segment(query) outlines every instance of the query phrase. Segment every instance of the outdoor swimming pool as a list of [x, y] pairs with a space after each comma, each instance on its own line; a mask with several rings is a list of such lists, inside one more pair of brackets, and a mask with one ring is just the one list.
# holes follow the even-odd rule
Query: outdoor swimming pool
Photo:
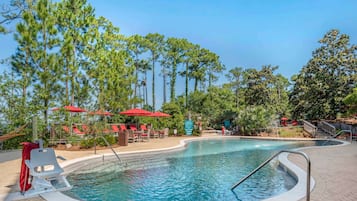
[[87, 166], [68, 175], [69, 182], [74, 186], [72, 190], [65, 193], [71, 196], [83, 200], [206, 200], [260, 200], [289, 191], [297, 182], [289, 175], [280, 169], [277, 162], [272, 162], [246, 181], [233, 192], [229, 189], [233, 184], [250, 172], [274, 153], [280, 150], [308, 146], [325, 145], [326, 143], [315, 141], [284, 141], [237, 139], [222, 139], [220, 140], [210, 140], [194, 141], [188, 144], [185, 150], [175, 152], [153, 155], [143, 155], [139, 157], [124, 158], [122, 164], [115, 160], [95, 163]]

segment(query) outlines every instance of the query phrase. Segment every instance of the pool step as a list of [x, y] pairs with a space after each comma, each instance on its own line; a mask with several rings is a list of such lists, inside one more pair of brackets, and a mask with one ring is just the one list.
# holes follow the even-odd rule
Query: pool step
[[70, 175], [70, 179], [75, 179], [77, 184], [90, 185], [95, 185], [103, 183], [117, 178], [118, 174], [121, 174], [121, 172], [130, 171], [134, 172], [137, 171], [152, 169], [157, 168], [161, 168], [169, 165], [169, 161], [164, 158], [137, 158], [135, 159], [129, 159], [119, 163], [116, 161], [106, 161], [101, 164], [97, 163], [92, 165], [86, 166], [85, 169], [82, 169], [76, 172], [76, 174]]
[[154, 157], [156, 158], [140, 158], [126, 159], [119, 163], [115, 160], [101, 162], [100, 164], [96, 163], [96, 164], [85, 166], [87, 167], [80, 169], [82, 170], [77, 171], [78, 174], [84, 174], [96, 172], [107, 172], [111, 173], [115, 172], [119, 172], [127, 170], [140, 170], [154, 168], [166, 166], [169, 166], [168, 160], [164, 158]]

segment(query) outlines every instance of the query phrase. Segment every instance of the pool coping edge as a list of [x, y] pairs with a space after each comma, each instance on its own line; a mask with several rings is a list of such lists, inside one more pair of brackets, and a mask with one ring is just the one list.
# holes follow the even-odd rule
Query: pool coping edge
[[[279, 165], [284, 168], [287, 172], [297, 180], [297, 184], [290, 190], [275, 196], [263, 200], [266, 201], [290, 201], [300, 200], [306, 196], [306, 182], [307, 176], [305, 171], [296, 165], [288, 159], [288, 153], [283, 153], [278, 156]], [[146, 153], [153, 153], [157, 152], [159, 153], [169, 151], [175, 151], [184, 148], [189, 142], [205, 140], [225, 138], [233, 138], [269, 140], [284, 140], [288, 141], [293, 140], [301, 141], [328, 140], [326, 139], [310, 139], [298, 138], [300, 139], [292, 138], [274, 138], [243, 136], [211, 136], [209, 137], [205, 137], [186, 139], [182, 139], [178, 145], [170, 147], [165, 148], [133, 151], [120, 152], [118, 156], [125, 156]], [[66, 175], [82, 166], [83, 165], [77, 166], [75, 165], [85, 161], [100, 158], [106, 156], [114, 156], [114, 153], [104, 153], [106, 154], [101, 154], [83, 157], [78, 158], [67, 161], [60, 163], [60, 166], [65, 169], [64, 175]], [[304, 149], [319, 148], [342, 146], [349, 144], [349, 142], [333, 139], [335, 141], [343, 142], [339, 145], [330, 145], [321, 147], [315, 146], [298, 148], [293, 150], [300, 151]], [[311, 175], [310, 193], [314, 189], [315, 185], [315, 181]], [[13, 196], [19, 198], [13, 194], [18, 194], [18, 192], [7, 194], [7, 198], [14, 198]], [[62, 192], [57, 191], [65, 196]], [[24, 197], [20, 198], [24, 200]], [[72, 199], [74, 198], [67, 196]]]

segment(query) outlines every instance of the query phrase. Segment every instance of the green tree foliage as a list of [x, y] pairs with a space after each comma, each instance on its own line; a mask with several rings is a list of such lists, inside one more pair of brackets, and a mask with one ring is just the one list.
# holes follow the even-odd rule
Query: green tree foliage
[[179, 63], [180, 65], [183, 61], [184, 53], [185, 49], [185, 45], [188, 44], [187, 40], [185, 39], [172, 38], [168, 38], [166, 42], [164, 57], [164, 61], [165, 59], [167, 61], [165, 62], [170, 64], [171, 68], [169, 72], [170, 80], [170, 101], [174, 101], [176, 97], [176, 89], [175, 91], [176, 85], [176, 81], [178, 72], [177, 71]]
[[[34, 9], [23, 12], [23, 21], [18, 24], [17, 39], [21, 45], [25, 40], [30, 42], [26, 48], [18, 49], [18, 54], [26, 55], [24, 57], [30, 56], [31, 62], [27, 62], [28, 66], [24, 66], [22, 74], [30, 72], [33, 72], [32, 76], [37, 81], [33, 83], [33, 92], [35, 95], [33, 99], [37, 104], [39, 110], [43, 112], [45, 122], [47, 122], [48, 116], [48, 111], [51, 101], [55, 100], [56, 93], [58, 93], [59, 86], [57, 80], [59, 70], [59, 66], [57, 64], [57, 58], [56, 53], [53, 52], [59, 41], [57, 34], [57, 30], [55, 26], [56, 20], [54, 13], [54, 5], [46, 0], [39, 0]], [[36, 41], [32, 39], [36, 37]], [[27, 70], [31, 68], [33, 70]], [[25, 54], [30, 53], [30, 55]]]
[[273, 107], [275, 112], [279, 115], [281, 116], [286, 115], [290, 112], [289, 109], [289, 95], [288, 88], [290, 85], [290, 83], [287, 78], [286, 78], [280, 74], [278, 74], [277, 76], [276, 74], [276, 78], [275, 82], [274, 87], [271, 94], [272, 94], [273, 104], [276, 107]]
[[14, 73], [10, 74], [5, 72], [4, 74], [0, 75], [0, 110], [1, 118], [6, 119], [6, 122], [12, 129], [18, 126], [25, 124], [31, 117], [30, 113], [30, 109], [24, 102], [24, 97], [23, 99], [21, 88], [22, 88], [21, 84], [22, 84], [21, 80], [16, 80], [13, 74]]
[[196, 51], [199, 47], [197, 44], [195, 47], [195, 45], [187, 41], [183, 41], [184, 44], [183, 45], [184, 50], [183, 61], [185, 67], [184, 71], [178, 73], [180, 74], [180, 75], [185, 77], [185, 107], [187, 108], [188, 101], [189, 81], [189, 68], [190, 64], [195, 60], [193, 59], [197, 56], [196, 53], [198, 51]]
[[22, 17], [25, 23], [20, 23], [16, 26], [17, 31], [14, 35], [15, 40], [19, 43], [15, 53], [11, 58], [11, 65], [12, 69], [17, 75], [19, 77], [19, 81], [22, 87], [22, 104], [24, 105], [27, 99], [28, 88], [33, 84], [33, 77], [35, 72], [34, 70], [33, 49], [36, 48], [36, 43], [35, 43], [37, 35], [36, 29], [35, 29], [28, 25], [35, 24], [35, 19], [32, 13], [28, 10], [22, 13]]
[[178, 130], [178, 133], [184, 133], [184, 116], [181, 110], [181, 108], [178, 104], [174, 102], [170, 102], [170, 103], [163, 104], [162, 109], [162, 111], [172, 116], [170, 118], [162, 119], [159, 120], [163, 123], [161, 124], [163, 127], [167, 127], [171, 129], [171, 130], [175, 128]]
[[33, 0], [10, 0], [8, 4], [1, 4], [0, 13], [0, 33], [8, 33], [12, 32], [7, 28], [6, 29], [6, 25], [12, 23], [13, 21], [20, 20], [23, 16], [23, 12], [27, 10], [31, 7], [33, 6], [34, 2]]
[[164, 36], [157, 33], [150, 33], [145, 36], [145, 39], [147, 39], [147, 47], [151, 53], [152, 71], [152, 107], [155, 112], [156, 107], [155, 104], [156, 99], [155, 96], [155, 64], [158, 60], [159, 59], [161, 54], [162, 54], [164, 42]]
[[236, 68], [232, 68], [226, 76], [230, 82], [228, 84], [232, 91], [234, 91], [235, 95], [235, 106], [237, 107], [244, 102], [240, 99], [243, 99], [240, 97], [243, 86], [243, 68], [241, 67], [234, 67]]
[[65, 90], [63, 105], [74, 105], [75, 101], [75, 95], [78, 101], [78, 97], [81, 93], [81, 98], [85, 98], [83, 95], [87, 88], [83, 88], [85, 91], [81, 92], [82, 87], [77, 80], [83, 77], [83, 66], [85, 62], [84, 57], [84, 51], [89, 41], [91, 40], [89, 30], [95, 19], [94, 13], [94, 9], [88, 4], [86, 0], [65, 0], [58, 3], [56, 11], [58, 31], [60, 31], [62, 42], [61, 40], [60, 47], [61, 63], [63, 74], [63, 79], [65, 83]]
[[352, 93], [349, 94], [343, 99], [344, 105], [345, 103], [348, 107], [348, 113], [351, 114], [356, 114], [357, 112], [357, 88], [354, 88]]
[[[263, 66], [261, 70], [253, 69], [247, 69], [242, 72], [243, 76], [242, 83], [237, 83], [243, 86], [244, 105], [261, 105], [267, 107], [275, 113], [282, 115], [288, 113], [288, 94], [287, 89], [289, 85], [288, 80], [279, 74], [275, 75], [274, 72], [279, 68], [276, 66], [266, 65], [268, 66]], [[233, 71], [232, 79], [236, 76], [240, 76], [240, 72], [238, 70], [237, 72]]]
[[93, 30], [95, 41], [92, 41], [92, 46], [87, 48], [85, 53], [89, 60], [89, 63], [87, 67], [87, 72], [89, 77], [92, 82], [95, 95], [97, 98], [97, 108], [115, 111], [119, 111], [130, 107], [133, 102], [129, 98], [132, 93], [131, 84], [135, 82], [135, 78], [134, 74], [135, 68], [132, 61], [129, 57], [125, 47], [125, 37], [119, 34], [119, 29], [106, 19], [102, 17], [96, 21], [97, 29]]
[[258, 132], [263, 128], [266, 128], [274, 117], [272, 111], [260, 105], [261, 106], [250, 106], [243, 108], [239, 109], [237, 113], [237, 117], [235, 120], [236, 125], [239, 125], [239, 128], [241, 132], [245, 135], [249, 135], [254, 134]]
[[[139, 91], [139, 87], [141, 84], [141, 82], [139, 82], [139, 73], [140, 71], [144, 71], [146, 75], [146, 71], [148, 68], [145, 59], [141, 59], [140, 57], [143, 53], [147, 51], [148, 42], [145, 37], [136, 34], [131, 36], [127, 39], [127, 46], [130, 56], [134, 59], [135, 75], [134, 91], [133, 95], [138, 99], [141, 99], [138, 95]], [[134, 107], [136, 107], [136, 103], [134, 103]]]
[[220, 73], [225, 69], [225, 68], [223, 64], [220, 62], [219, 57], [218, 55], [212, 52], [208, 51], [206, 55], [207, 69], [208, 83], [208, 87], [214, 86], [212, 84], [218, 80], [218, 76], [215, 74]]
[[204, 110], [207, 115], [211, 118], [210, 122], [214, 122], [214, 120], [225, 120], [221, 118], [224, 117], [226, 113], [230, 113], [233, 109], [234, 105], [234, 94], [229, 88], [225, 86], [221, 87], [217, 87], [213, 86], [209, 88], [208, 87], [208, 91], [206, 100], [203, 105]]
[[304, 117], [308, 119], [334, 119], [338, 113], [345, 113], [345, 107], [343, 103], [343, 99], [347, 94], [351, 93], [355, 83], [357, 82], [356, 75], [357, 71], [356, 64], [356, 54], [357, 46], [349, 44], [349, 36], [345, 34], [340, 34], [339, 30], [331, 30], [318, 42], [322, 45], [313, 52], [313, 57], [302, 69], [298, 75], [293, 77], [294, 85], [290, 98], [290, 102], [293, 107], [292, 112], [295, 117]]

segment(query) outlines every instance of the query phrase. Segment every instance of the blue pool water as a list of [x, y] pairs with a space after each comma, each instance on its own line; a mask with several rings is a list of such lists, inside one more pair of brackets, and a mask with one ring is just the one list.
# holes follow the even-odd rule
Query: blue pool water
[[285, 141], [229, 139], [209, 140], [195, 141], [188, 144], [186, 149], [176, 152], [157, 155], [144, 155], [128, 158], [123, 158], [121, 164], [116, 161], [94, 163], [68, 175], [69, 182], [74, 186], [72, 190], [65, 193], [71, 196], [83, 200], [106, 200], [110, 201], [119, 200], [191, 200], [259, 200], [289, 191], [297, 182], [289, 175], [280, 169], [276, 161], [271, 163], [262, 169], [232, 192], [230, 187], [273, 154], [282, 149], [289, 149], [306, 146], [314, 146], [318, 143], [314, 141]]

